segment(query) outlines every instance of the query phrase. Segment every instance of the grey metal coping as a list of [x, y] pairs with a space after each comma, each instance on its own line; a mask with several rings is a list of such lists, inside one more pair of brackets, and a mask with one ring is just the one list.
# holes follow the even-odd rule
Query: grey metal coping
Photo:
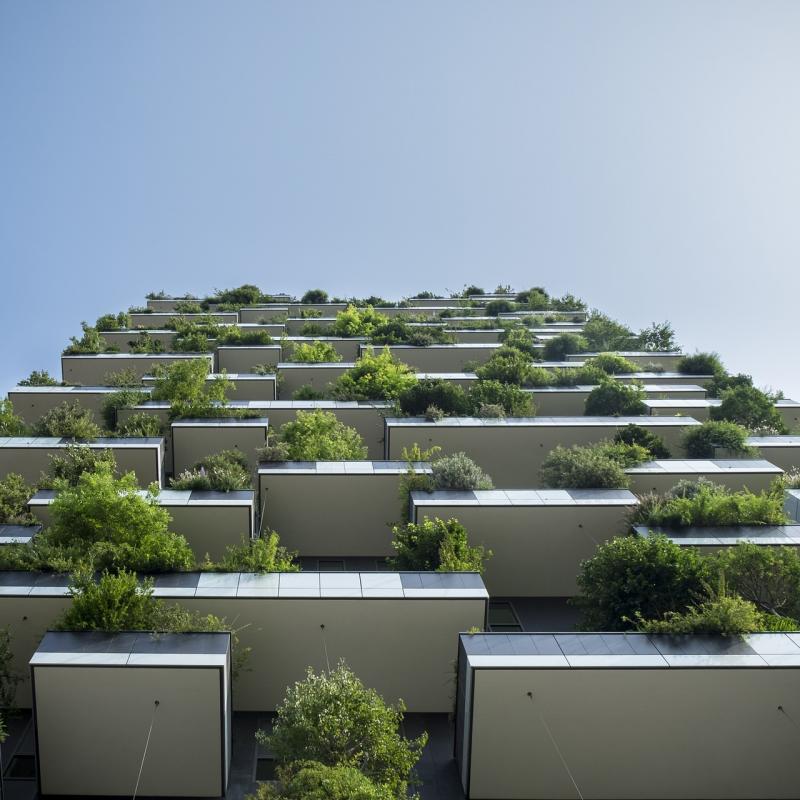
[[[98, 394], [109, 393], [113, 393], [121, 391], [120, 387], [106, 386], [65, 385], [63, 386], [20, 386], [16, 385], [10, 391], [17, 393], [46, 394], [68, 394], [73, 393], [77, 394], [88, 393]], [[131, 387], [137, 391], [148, 393], [153, 390], [151, 386]]]
[[477, 380], [477, 375], [473, 372], [416, 372], [415, 375], [418, 380]]
[[628, 475], [653, 474], [686, 475], [743, 473], [741, 474], [760, 473], [773, 474], [777, 476], [783, 474], [783, 470], [766, 460], [756, 459], [726, 459], [706, 460], [700, 459], [678, 460], [667, 459], [649, 461], [624, 470]]
[[[673, 392], [677, 393], [690, 392], [706, 392], [705, 388], [698, 385], [684, 384], [643, 384], [642, 388], [645, 392], [660, 393]], [[590, 385], [558, 386], [528, 387], [523, 388], [524, 391], [536, 394], [541, 393], [583, 393], [590, 392], [596, 388], [600, 384], [592, 384]], [[669, 404], [674, 401], [666, 400], [665, 403]], [[691, 402], [678, 400], [675, 402]]]
[[706, 636], [657, 636], [640, 633], [491, 633], [463, 634], [459, 637], [471, 668], [528, 668], [533, 669], [576, 668], [731, 668], [800, 667], [800, 633], [761, 633], [738, 637]]
[[[248, 373], [233, 373], [229, 372], [221, 373], [216, 373], [212, 372], [207, 375], [206, 380], [214, 380], [221, 377], [226, 377], [233, 380], [245, 381], [249, 380], [258, 381], [275, 381], [277, 376], [273, 373], [264, 374]], [[142, 381], [155, 382], [155, 376], [149, 374], [142, 376]], [[114, 387], [110, 387], [112, 391], [120, 391]], [[148, 386], [144, 389], [148, 391], [152, 388]]]
[[4, 524], [0, 524], [0, 546], [14, 544], [26, 544], [30, 542], [33, 537], [42, 531], [42, 525], [38, 524], [26, 525]]
[[386, 461], [382, 460], [374, 461], [362, 460], [360, 461], [305, 461], [261, 462], [258, 467], [258, 475], [264, 475], [280, 473], [285, 474], [344, 475], [401, 475], [406, 473], [411, 466], [416, 473], [431, 473], [431, 466], [429, 462]]
[[[487, 600], [489, 595], [479, 574], [472, 572], [445, 573], [431, 572], [366, 572], [227, 573], [193, 572], [154, 575], [154, 597], [187, 597], [286, 598], [421, 599], [472, 599]], [[69, 595], [69, 576], [60, 574], [0, 571], [0, 596], [36, 596], [61, 597]]]
[[401, 344], [383, 345], [362, 344], [361, 349], [370, 347], [380, 349], [384, 347], [388, 347], [392, 349], [400, 349], [404, 350], [415, 349], [427, 350], [444, 349], [450, 350], [457, 349], [498, 349], [504, 345], [498, 343], [462, 343], [449, 344], [435, 343], [428, 345]]
[[269, 421], [267, 417], [258, 417], [254, 418], [242, 417], [211, 417], [209, 418], [187, 418], [177, 419], [171, 422], [171, 428], [193, 428], [202, 427], [206, 428], [225, 427], [269, 427]]
[[[335, 341], [340, 342], [344, 341], [349, 342], [357, 342], [364, 343], [368, 340], [366, 336], [355, 336], [351, 337], [343, 336], [333, 336], [322, 334], [313, 336], [289, 335], [282, 338], [290, 342], [310, 342], [319, 341], [326, 342]], [[312, 318], [306, 321], [313, 321]]]
[[[683, 357], [687, 354], [679, 351], [610, 351], [615, 355], [623, 357], [645, 357], [649, 358], [654, 357], [674, 357], [678, 356]], [[606, 352], [583, 352], [578, 355], [582, 358], [593, 358], [602, 355], [606, 355], [608, 351]]]
[[573, 506], [619, 506], [630, 507], [638, 505], [639, 499], [627, 489], [542, 489], [540, 490], [480, 490], [458, 491], [436, 491], [432, 492], [416, 491], [410, 492], [413, 505], [421, 507], [432, 506], [471, 506], [475, 507], [488, 506], [496, 507], [503, 506], [511, 507], [528, 506]]
[[[161, 489], [154, 499], [157, 504], [167, 506], [210, 506], [231, 506], [251, 508], [254, 502], [255, 492], [251, 490], [239, 490], [227, 492], [192, 490]], [[55, 490], [38, 490], [29, 500], [27, 504], [29, 508], [49, 506], [53, 501], [57, 493]], [[143, 497], [149, 496], [146, 490], [137, 490], [137, 494]]]
[[224, 350], [234, 350], [236, 351], [245, 349], [272, 350], [281, 350], [281, 344], [237, 344], [235, 345], [218, 345], [216, 348], [217, 351]]
[[648, 372], [618, 373], [609, 377], [617, 379], [623, 378], [628, 379], [637, 379], [645, 381], [649, 378], [657, 378], [661, 379], [668, 378], [684, 378], [691, 377], [698, 380], [710, 380], [714, 377], [711, 375], [693, 375], [689, 376], [683, 373], [671, 371], [666, 371], [662, 372]]
[[758, 447], [800, 447], [800, 435], [778, 435], [776, 436], [751, 436], [746, 438], [746, 444]]
[[[389, 401], [351, 401], [329, 400], [249, 400], [237, 401], [233, 400], [226, 403], [224, 407], [235, 409], [248, 409], [266, 412], [267, 416], [270, 410], [334, 410], [373, 409], [380, 410], [393, 408], [393, 403]], [[149, 400], [130, 407], [134, 409], [169, 410], [171, 404], [167, 401], [159, 401]]]
[[356, 366], [356, 362], [346, 362], [342, 361], [336, 362], [284, 362], [282, 361], [277, 364], [278, 371], [288, 371], [294, 369], [306, 368], [333, 369], [351, 369]]
[[29, 662], [32, 667], [59, 666], [101, 666], [118, 667], [155, 666], [225, 666], [231, 645], [231, 635], [227, 632], [168, 633], [134, 632], [109, 633], [100, 631], [47, 631]]
[[170, 353], [116, 353], [94, 353], [72, 354], [62, 354], [61, 359], [114, 359], [137, 360], [158, 360], [167, 359], [171, 360], [205, 358], [209, 360], [213, 360], [213, 353], [184, 353], [180, 352]]
[[[647, 406], [655, 408], [676, 406], [677, 407], [698, 408], [709, 407], [707, 408], [719, 407], [723, 401], [719, 398], [698, 398], [696, 399], [646, 399], [644, 402]], [[776, 400], [773, 404], [775, 408], [795, 408], [800, 407], [800, 402], [787, 398]]]
[[702, 424], [690, 417], [676, 416], [652, 416], [644, 415], [629, 417], [598, 417], [574, 416], [487, 418], [463, 417], [445, 417], [439, 420], [428, 420], [423, 417], [410, 417], [404, 418], [386, 417], [386, 425], [396, 427], [409, 426], [448, 427], [496, 427], [501, 426], [558, 427], [604, 427], [615, 428], [630, 424], [660, 427], [681, 426], [697, 426]]
[[164, 439], [160, 437], [127, 437], [123, 438], [101, 437], [89, 440], [77, 440], [65, 437], [0, 437], [0, 447], [19, 448], [49, 448], [77, 444], [94, 448], [136, 448], [163, 445]]
[[721, 547], [734, 546], [740, 542], [745, 542], [767, 546], [800, 546], [800, 523], [781, 525], [755, 525], [704, 527], [670, 528], [653, 527], [642, 525], [634, 526], [633, 530], [639, 537], [646, 538], [658, 535], [663, 535], [674, 543], [685, 546], [708, 546]]

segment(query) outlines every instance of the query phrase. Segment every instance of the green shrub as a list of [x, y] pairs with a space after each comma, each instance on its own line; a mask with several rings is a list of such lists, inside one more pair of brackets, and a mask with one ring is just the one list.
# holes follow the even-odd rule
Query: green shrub
[[227, 547], [221, 561], [217, 564], [203, 564], [204, 569], [212, 568], [217, 571], [258, 573], [295, 572], [299, 571], [299, 567], [294, 561], [294, 555], [281, 546], [278, 533], [267, 529], [262, 533], [260, 538], [252, 540], [244, 540], [240, 545]]
[[121, 408], [137, 406], [145, 402], [150, 399], [150, 394], [136, 389], [124, 389], [108, 394], [103, 400], [101, 407], [101, 413], [105, 426], [110, 430], [115, 430], [117, 426], [118, 413]]
[[639, 349], [646, 352], [667, 352], [679, 350], [674, 330], [670, 322], [666, 321], [661, 323], [652, 322], [650, 326], [642, 329], [636, 338], [636, 344]]
[[706, 393], [709, 398], [719, 398], [725, 390], [741, 387], [751, 387], [753, 384], [751, 376], [745, 374], [729, 375], [724, 373], [714, 374], [712, 379], [706, 385]]
[[260, 783], [255, 794], [247, 796], [246, 800], [393, 800], [394, 796], [389, 789], [370, 780], [354, 767], [343, 765], [329, 766], [313, 761], [292, 762], [277, 771], [279, 782], [276, 787], [269, 783]]
[[95, 354], [105, 352], [111, 352], [117, 350], [108, 345], [95, 327], [88, 326], [86, 322], [81, 322], [83, 336], [79, 339], [75, 337], [70, 337], [70, 345], [63, 351], [65, 355], [86, 354]]
[[163, 424], [159, 418], [151, 414], [140, 412], [132, 415], [117, 427], [116, 432], [119, 437], [135, 438], [140, 437], [161, 437], [163, 434]]
[[246, 306], [256, 305], [265, 302], [270, 302], [270, 298], [262, 294], [261, 290], [255, 285], [246, 284], [236, 288], [223, 290], [215, 290], [214, 297], [210, 300], [217, 304], [229, 305], [239, 308]]
[[367, 350], [351, 369], [342, 375], [331, 384], [330, 393], [333, 398], [341, 400], [390, 400], [398, 398], [418, 381], [411, 367], [394, 358], [387, 347], [382, 352], [376, 355], [371, 350]]
[[650, 459], [650, 452], [636, 444], [602, 442], [588, 446], [557, 447], [548, 454], [542, 465], [541, 474], [544, 485], [551, 488], [574, 489], [601, 488], [626, 488], [629, 484], [629, 479], [624, 470]]
[[566, 311], [585, 310], [587, 306], [583, 300], [569, 293], [568, 293], [560, 297], [550, 297], [550, 307], [556, 310]]
[[649, 453], [652, 459], [668, 459], [672, 457], [670, 450], [667, 447], [662, 437], [658, 436], [647, 429], [641, 426], [629, 424], [617, 432], [614, 437], [613, 441], [619, 443], [630, 445], [638, 445], [646, 449]]
[[535, 410], [531, 394], [522, 390], [519, 386], [511, 383], [505, 383], [495, 380], [486, 380], [480, 379], [470, 387], [467, 397], [471, 413], [476, 416], [489, 416], [480, 410], [488, 406], [498, 406], [502, 411], [502, 415], [513, 417], [531, 417], [535, 415]]
[[129, 340], [128, 345], [132, 354], [143, 354], [164, 353], [166, 348], [161, 340], [153, 338], [151, 334], [147, 331], [141, 331], [134, 340]]
[[273, 339], [268, 331], [261, 329], [249, 330], [241, 328], [235, 325], [230, 325], [221, 327], [216, 337], [216, 342], [217, 346], [264, 346], [273, 344]]
[[352, 671], [342, 662], [335, 669], [317, 674], [309, 667], [305, 681], [290, 686], [282, 703], [278, 706], [271, 734], [260, 731], [256, 737], [260, 743], [270, 748], [281, 765], [312, 760], [330, 766], [348, 766], [358, 770], [370, 780], [383, 787], [394, 800], [407, 800], [409, 784], [414, 783], [414, 768], [427, 741], [427, 733], [415, 739], [407, 739], [401, 733], [405, 708], [401, 700], [394, 706], [388, 706], [374, 690], [367, 689]]
[[452, 455], [439, 458], [432, 463], [432, 489], [437, 490], [461, 491], [478, 490], [488, 490], [493, 489], [492, 479], [471, 459], [464, 452], [459, 452]]
[[684, 356], [678, 363], [677, 371], [683, 374], [692, 375], [725, 375], [725, 369], [718, 354], [714, 353], [694, 353], [696, 354]]
[[580, 367], [568, 368], [560, 368], [552, 371], [552, 384], [559, 386], [591, 386], [600, 384], [607, 378], [606, 373], [594, 366], [589, 364]]
[[320, 289], [312, 289], [305, 292], [300, 301], [303, 304], [323, 304], [328, 302], [328, 293]]
[[496, 317], [500, 314], [513, 312], [517, 306], [512, 302], [505, 299], [495, 299], [486, 304], [485, 309], [485, 315], [488, 316]]
[[601, 370], [608, 375], [625, 374], [635, 373], [639, 371], [638, 367], [635, 363], [624, 357], [614, 353], [602, 353], [597, 356], [589, 360], [588, 364]]
[[124, 311], [117, 314], [106, 314], [98, 318], [95, 325], [96, 330], [101, 332], [108, 331], [116, 331], [129, 329], [131, 325], [131, 321], [129, 313]]
[[297, 411], [296, 420], [283, 425], [278, 436], [278, 450], [273, 443], [261, 450], [259, 455], [266, 460], [327, 461], [350, 460], [364, 460], [367, 456], [367, 448], [357, 431], [341, 423], [333, 413], [319, 410], [305, 412]]
[[184, 471], [170, 481], [171, 488], [177, 490], [214, 491], [221, 492], [244, 490], [250, 490], [252, 486], [252, 478], [250, 468], [246, 457], [239, 450], [226, 450], [219, 453], [207, 456], [196, 463], [192, 469]]
[[72, 402], [65, 401], [45, 413], [33, 426], [33, 435], [48, 437], [60, 437], [76, 439], [94, 439], [101, 435], [100, 429], [94, 420], [94, 416], [90, 410], [81, 407], [77, 400]]
[[585, 630], [619, 631], [629, 628], [638, 614], [647, 619], [663, 617], [667, 612], [682, 610], [703, 594], [703, 586], [708, 574], [709, 565], [695, 549], [681, 547], [662, 536], [641, 537], [629, 536], [615, 538], [601, 545], [592, 558], [582, 562], [577, 579], [579, 594], [572, 602], [582, 611], [581, 627]]
[[525, 385], [529, 378], [532, 368], [530, 357], [513, 347], [502, 346], [496, 350], [485, 363], [476, 368], [475, 373], [480, 380], [490, 380], [513, 384], [520, 386]]
[[543, 287], [534, 287], [530, 289], [516, 294], [516, 302], [524, 305], [531, 310], [540, 310], [547, 309], [550, 304], [550, 299], [547, 293]]
[[203, 308], [200, 303], [195, 300], [190, 300], [181, 300], [175, 303], [174, 308], [174, 312], [181, 314], [198, 314], [203, 313]]
[[27, 432], [27, 427], [23, 419], [16, 414], [13, 409], [12, 401], [0, 399], [0, 436], [14, 437], [15, 436], [24, 436]]
[[379, 345], [387, 345], [404, 344], [425, 347], [435, 344], [451, 344], [456, 342], [455, 336], [443, 327], [428, 325], [412, 325], [401, 319], [396, 317], [376, 325], [369, 339], [372, 344]]
[[683, 442], [688, 457], [696, 459], [712, 459], [716, 457], [717, 450], [722, 450], [733, 455], [752, 456], [756, 454], [756, 450], [747, 444], [748, 431], [743, 427], [733, 422], [709, 420], [700, 425], [689, 428], [684, 435]]
[[470, 411], [470, 406], [467, 395], [463, 388], [453, 382], [436, 379], [422, 379], [412, 385], [402, 392], [398, 399], [400, 408], [402, 412], [411, 416], [424, 416], [429, 407], [434, 406], [442, 411], [445, 416], [466, 416]]
[[708, 599], [696, 606], [690, 606], [684, 612], [669, 611], [660, 619], [645, 619], [637, 616], [637, 629], [642, 632], [657, 635], [708, 635], [739, 636], [764, 630], [762, 616], [754, 604], [737, 596], [725, 595]]
[[721, 404], [717, 407], [711, 408], [710, 415], [712, 420], [733, 422], [751, 430], [766, 428], [773, 430], [780, 434], [788, 432], [779, 412], [775, 407], [772, 399], [763, 392], [752, 386], [738, 386], [723, 391], [721, 395]]
[[370, 336], [378, 325], [386, 322], [387, 318], [383, 315], [376, 312], [372, 305], [361, 308], [350, 305], [343, 311], [338, 312], [332, 330], [334, 335], [343, 337]]
[[522, 325], [515, 325], [510, 327], [504, 328], [499, 337], [501, 343], [508, 347], [516, 349], [526, 354], [527, 356], [532, 357], [535, 352], [535, 338], [532, 332]]
[[301, 343], [296, 345], [292, 351], [290, 359], [292, 362], [307, 363], [337, 363], [342, 361], [342, 357], [335, 348], [334, 346], [327, 342], [319, 341], [315, 341], [310, 343]]
[[654, 527], [673, 528], [719, 526], [757, 525], [768, 524], [778, 525], [786, 523], [786, 515], [783, 509], [783, 494], [778, 491], [755, 494], [747, 490], [732, 492], [725, 487], [709, 483], [700, 484], [695, 492], [652, 497], [641, 503], [632, 516], [634, 523]]
[[459, 295], [454, 295], [457, 297], [468, 298], [472, 296], [481, 296], [486, 294], [485, 289], [475, 285], [465, 285], [465, 286]]
[[38, 486], [43, 489], [51, 489], [55, 487], [56, 482], [64, 482], [71, 486], [76, 486], [82, 475], [96, 472], [107, 469], [113, 473], [116, 467], [115, 457], [111, 450], [100, 450], [81, 444], [70, 444], [59, 453], [51, 455], [49, 472], [40, 479]]
[[545, 342], [543, 354], [543, 358], [548, 361], [564, 361], [567, 355], [589, 351], [589, 341], [583, 336], [572, 333], [562, 333]]
[[35, 370], [30, 373], [28, 378], [19, 381], [19, 386], [52, 386], [59, 385], [59, 381], [51, 376], [47, 370]]
[[629, 328], [594, 310], [584, 325], [583, 336], [588, 343], [588, 349], [599, 352], [607, 352], [631, 349], [639, 344], [637, 338]]
[[133, 368], [126, 368], [106, 373], [103, 379], [103, 386], [122, 388], [132, 388], [141, 387], [142, 380]]
[[392, 569], [401, 570], [450, 572], [467, 571], [483, 572], [485, 559], [492, 555], [481, 546], [470, 547], [466, 529], [455, 519], [442, 520], [438, 518], [432, 519], [425, 517], [419, 524], [409, 523], [392, 526], [393, 538], [392, 545], [397, 555], [391, 559]]
[[35, 522], [35, 518], [27, 509], [27, 503], [35, 491], [27, 484], [21, 475], [11, 472], [6, 475], [0, 482], [0, 524], [30, 524]]
[[207, 380], [210, 364], [205, 358], [184, 360], [167, 365], [157, 365], [153, 371], [155, 382], [151, 397], [155, 400], [168, 401], [170, 405], [170, 415], [171, 419], [212, 416], [215, 406], [227, 404], [227, 395], [234, 385], [225, 375], [217, 376], [212, 381]]
[[309, 385], [303, 385], [293, 392], [292, 397], [293, 400], [318, 400], [325, 399], [325, 392], [321, 390], [318, 390]]
[[610, 379], [606, 379], [589, 393], [585, 405], [585, 416], [632, 416], [643, 415], [648, 411], [643, 401], [647, 397], [644, 389], [639, 383], [624, 384]]

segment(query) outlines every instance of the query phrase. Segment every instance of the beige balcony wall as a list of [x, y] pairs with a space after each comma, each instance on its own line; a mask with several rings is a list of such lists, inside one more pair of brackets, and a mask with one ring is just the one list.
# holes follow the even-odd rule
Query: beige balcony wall
[[308, 344], [317, 341], [328, 343], [334, 348], [344, 362], [353, 362], [359, 357], [360, 351], [360, 346], [367, 341], [364, 337], [301, 336], [289, 336], [284, 340], [287, 345], [286, 351], [283, 355], [287, 357], [291, 355], [293, 346], [300, 344]]
[[249, 419], [221, 418], [223, 419], [192, 420], [184, 419], [171, 422], [173, 448], [173, 474], [177, 476], [183, 471], [191, 468], [205, 457], [219, 453], [225, 450], [236, 450], [244, 454], [253, 470], [257, 462], [256, 450], [266, 445], [268, 422], [267, 418]]
[[216, 371], [221, 372], [225, 371], [229, 373], [252, 373], [257, 365], [277, 366], [281, 358], [281, 345], [245, 345], [243, 346], [219, 346], [216, 351]]
[[301, 363], [283, 362], [278, 365], [279, 385], [279, 399], [291, 399], [296, 391], [302, 387], [308, 386], [318, 391], [327, 391], [332, 383], [354, 366], [354, 362], [318, 363]]
[[[251, 373], [226, 373], [225, 377], [234, 385], [229, 394], [230, 401], [263, 401], [276, 399], [276, 375], [272, 374], [262, 375]], [[143, 381], [145, 385], [152, 386], [155, 382], [154, 376], [144, 376]], [[222, 373], [210, 373], [207, 380], [213, 381], [222, 375]]]
[[306, 325], [311, 324], [318, 326], [311, 330], [320, 330], [324, 331], [323, 335], [330, 333], [335, 322], [335, 317], [326, 316], [326, 317], [297, 318], [293, 317], [288, 318], [285, 323], [285, 331], [288, 336], [299, 336], [308, 335], [303, 332]]
[[213, 367], [213, 354], [207, 353], [177, 354], [127, 354], [121, 353], [105, 354], [62, 355], [61, 360], [63, 380], [69, 384], [80, 384], [86, 386], [99, 386], [106, 385], [106, 375], [131, 370], [140, 378], [151, 373], [157, 365], [167, 365], [195, 358], [207, 359], [210, 372]]
[[[29, 425], [36, 423], [45, 414], [65, 402], [78, 403], [79, 407], [90, 411], [98, 423], [103, 427], [102, 408], [104, 400], [111, 394], [119, 390], [113, 387], [39, 386], [28, 387], [18, 386], [9, 391], [8, 396], [12, 402], [14, 410]], [[149, 387], [142, 387], [142, 391], [149, 392]]]
[[196, 314], [190, 313], [167, 312], [139, 313], [130, 313], [131, 328], [148, 328], [163, 329], [166, 323], [178, 319], [206, 321], [209, 317], [215, 322], [221, 324], [235, 324], [239, 322], [238, 312], [213, 312]]
[[638, 495], [650, 492], [666, 493], [681, 480], [697, 481], [702, 478], [726, 487], [732, 491], [740, 491], [746, 488], [753, 492], [766, 491], [774, 480], [784, 474], [782, 469], [764, 460], [745, 460], [659, 460], [646, 463], [626, 470], [630, 483], [631, 490]]
[[[124, 331], [109, 331], [101, 333], [102, 338], [109, 344], [107, 345], [117, 347], [121, 353], [130, 353], [133, 344], [137, 342], [142, 331], [138, 330], [126, 330]], [[153, 330], [147, 332], [151, 339], [161, 342], [164, 347], [165, 352], [171, 352], [176, 335], [175, 331], [167, 330]]]
[[[585, 386], [559, 387], [539, 387], [527, 390], [532, 394], [537, 414], [541, 416], [578, 416], [584, 414], [586, 398], [596, 386]], [[648, 398], [661, 399], [672, 397], [676, 398], [693, 400], [705, 398], [706, 392], [702, 387], [679, 384], [648, 384], [643, 387]]]
[[749, 437], [746, 442], [757, 450], [760, 457], [788, 472], [794, 470], [800, 470], [800, 436], [792, 436]]
[[267, 305], [263, 306], [242, 308], [239, 312], [240, 322], [245, 323], [259, 323], [263, 321], [268, 323], [275, 322], [283, 322], [286, 318], [288, 314], [288, 306], [279, 304], [277, 305]]
[[[644, 366], [653, 364], [657, 365], [666, 371], [673, 371], [677, 369], [678, 364], [686, 355], [679, 352], [640, 352], [618, 351], [618, 354], [626, 358], [637, 365]], [[568, 355], [566, 360], [575, 361], [584, 361], [600, 354], [593, 352], [588, 352]]]
[[[463, 371], [466, 364], [470, 362], [485, 363], [499, 347], [499, 345], [483, 344], [457, 344], [455, 345], [433, 345], [426, 347], [419, 347], [407, 345], [393, 345], [387, 347], [392, 355], [400, 361], [407, 364], [417, 372], [458, 372]], [[384, 349], [376, 345], [373, 349], [376, 353]], [[362, 353], [370, 347], [365, 345], [360, 348]]]

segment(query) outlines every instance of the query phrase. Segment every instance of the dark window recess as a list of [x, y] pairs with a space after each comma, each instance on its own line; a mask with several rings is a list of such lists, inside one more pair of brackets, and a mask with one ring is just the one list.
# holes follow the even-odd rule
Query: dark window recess
[[36, 779], [35, 757], [32, 755], [15, 755], [11, 760], [5, 770], [4, 774], [4, 778], [11, 779]]
[[318, 563], [319, 571], [345, 571], [345, 563], [343, 559], [320, 559]]
[[261, 757], [256, 760], [255, 779], [258, 781], [270, 781], [276, 779], [276, 763], [273, 758]]
[[518, 618], [511, 603], [507, 601], [490, 601], [489, 605], [488, 618], [489, 627], [490, 631], [499, 632], [518, 632], [523, 630]]

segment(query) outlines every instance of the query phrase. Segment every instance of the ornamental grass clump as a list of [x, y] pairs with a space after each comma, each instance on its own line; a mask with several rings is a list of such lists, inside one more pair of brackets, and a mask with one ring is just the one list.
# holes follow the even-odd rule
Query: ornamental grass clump
[[463, 452], [457, 453], [434, 460], [431, 466], [432, 474], [432, 490], [437, 491], [441, 490], [452, 491], [489, 490], [494, 488], [492, 480], [476, 463]]
[[192, 468], [181, 473], [175, 478], [171, 479], [170, 485], [172, 489], [181, 490], [208, 491], [226, 492], [252, 489], [252, 477], [246, 456], [237, 450], [227, 450], [216, 454], [207, 456], [195, 464]]

